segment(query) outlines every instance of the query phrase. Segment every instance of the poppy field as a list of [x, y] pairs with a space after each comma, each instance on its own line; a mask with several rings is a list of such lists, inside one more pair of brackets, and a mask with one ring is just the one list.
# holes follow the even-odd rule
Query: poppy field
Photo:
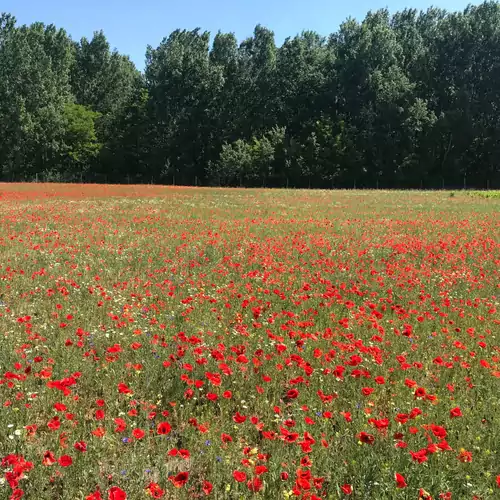
[[245, 190], [135, 186], [0, 184], [0, 499], [59, 500], [213, 499], [342, 499], [480, 500], [500, 498], [500, 199], [439, 192]]

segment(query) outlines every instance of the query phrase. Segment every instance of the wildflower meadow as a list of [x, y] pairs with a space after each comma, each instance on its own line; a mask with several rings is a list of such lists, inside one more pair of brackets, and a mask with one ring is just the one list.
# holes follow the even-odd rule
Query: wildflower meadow
[[264, 190], [82, 185], [2, 184], [0, 196], [0, 498], [13, 500], [260, 499], [486, 500], [500, 497], [500, 198], [435, 192]]

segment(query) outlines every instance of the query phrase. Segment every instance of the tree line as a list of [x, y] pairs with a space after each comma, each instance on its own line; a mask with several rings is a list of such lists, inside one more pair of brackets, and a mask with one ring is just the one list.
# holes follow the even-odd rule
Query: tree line
[[456, 13], [434, 8], [424, 11], [406, 9], [392, 15], [384, 9], [368, 13], [362, 22], [350, 18], [327, 38], [309, 30], [287, 39], [278, 48], [272, 31], [258, 24], [252, 36], [240, 44], [233, 33], [217, 33], [214, 38], [202, 30], [175, 30], [155, 48], [147, 46], [145, 71], [139, 72], [129, 58], [111, 49], [103, 31], [76, 42], [62, 29], [40, 23], [20, 27], [9, 13], [0, 15], [0, 179], [4, 181], [64, 181], [282, 187], [338, 187], [431, 188], [469, 186], [479, 188], [500, 187], [500, 3], [488, 1]]

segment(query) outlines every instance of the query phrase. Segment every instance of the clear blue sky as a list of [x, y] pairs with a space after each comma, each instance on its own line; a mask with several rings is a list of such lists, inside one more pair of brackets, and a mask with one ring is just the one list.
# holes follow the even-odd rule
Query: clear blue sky
[[91, 37], [94, 31], [103, 29], [112, 47], [130, 56], [139, 68], [143, 70], [146, 45], [150, 44], [156, 47], [173, 29], [192, 29], [199, 27], [215, 34], [219, 29], [226, 32], [234, 32], [240, 41], [251, 35], [255, 25], [259, 23], [273, 30], [279, 45], [288, 36], [292, 36], [308, 28], [325, 35], [337, 30], [339, 24], [349, 16], [362, 19], [367, 12], [382, 7], [388, 7], [391, 12], [407, 7], [425, 9], [432, 5], [450, 10], [462, 9], [469, 3], [480, 3], [461, 0], [347, 0], [340, 1], [330, 0], [0, 0], [0, 12], [8, 12], [14, 15], [21, 25], [39, 21], [65, 28], [74, 39], [79, 39], [83, 36]]

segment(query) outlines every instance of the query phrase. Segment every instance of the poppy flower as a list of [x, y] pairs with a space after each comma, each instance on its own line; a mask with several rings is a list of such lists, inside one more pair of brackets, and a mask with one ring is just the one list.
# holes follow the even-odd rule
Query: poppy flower
[[158, 499], [162, 498], [165, 494], [165, 490], [162, 489], [158, 483], [152, 482], [146, 487], [146, 490], [147, 494], [153, 498]]
[[171, 427], [169, 423], [167, 422], [162, 422], [157, 425], [157, 434], [162, 435], [166, 435], [170, 433], [171, 429]]
[[464, 449], [461, 449], [459, 454], [458, 457], [457, 457], [460, 462], [467, 463], [472, 462], [472, 453]]
[[223, 443], [233, 442], [233, 438], [228, 434], [222, 433], [221, 435], [221, 439]]
[[72, 465], [73, 461], [71, 456], [67, 455], [62, 455], [58, 460], [59, 465], [62, 467], [67, 467]]
[[247, 476], [245, 472], [237, 471], [233, 471], [232, 476], [233, 474], [233, 478], [238, 482], [244, 482], [247, 478]]
[[92, 431], [92, 434], [99, 438], [101, 438], [106, 434], [106, 430], [104, 428], [100, 427]]
[[189, 476], [189, 472], [179, 472], [176, 476], [172, 476], [168, 478], [176, 488], [180, 488], [186, 484], [188, 480]]
[[254, 471], [257, 476], [258, 476], [266, 472], [268, 472], [268, 468], [264, 465], [257, 465]]
[[132, 433], [133, 437], [139, 440], [143, 438], [145, 435], [145, 433], [142, 429], [138, 428], [137, 428], [132, 431]]
[[126, 500], [127, 498], [125, 491], [115, 485], [108, 490], [108, 500]]
[[213, 484], [206, 480], [203, 483], [202, 489], [206, 496], [207, 494], [207, 496], [212, 492], [213, 488]]
[[115, 432], [119, 433], [123, 432], [126, 428], [127, 426], [125, 420], [121, 418], [115, 418], [114, 421], [115, 425], [116, 423]]
[[416, 389], [414, 394], [415, 396], [415, 398], [422, 398], [426, 396], [426, 391], [424, 388], [420, 387]]
[[247, 483], [247, 487], [250, 491], [255, 492], [261, 491], [263, 487], [263, 483], [261, 479], [258, 477], [254, 477], [254, 478], [248, 481]]
[[55, 455], [50, 451], [46, 451], [43, 456], [43, 460], [42, 461], [43, 465], [49, 466], [54, 464], [57, 461]]
[[407, 486], [406, 480], [405, 479], [401, 474], [397, 473], [395, 473], [395, 477], [396, 485], [397, 488], [406, 488]]
[[367, 444], [373, 444], [375, 440], [374, 436], [370, 434], [363, 431], [358, 434], [358, 438], [360, 442]]
[[83, 441], [79, 441], [74, 444], [74, 449], [81, 452], [86, 452], [87, 450], [87, 444]]
[[15, 488], [12, 492], [11, 497], [10, 495], [9, 500], [19, 500], [24, 496], [24, 492], [23, 490], [19, 488]]
[[345, 483], [347, 484], [342, 485], [341, 488], [342, 492], [346, 495], [351, 495], [353, 491], [353, 489], [352, 485]]
[[103, 500], [103, 498], [100, 492], [98, 490], [85, 497], [85, 500]]
[[54, 431], [60, 428], [61, 423], [58, 416], [56, 416], [50, 420], [47, 424], [50, 430]]
[[419, 499], [417, 500], [433, 500], [432, 496], [426, 491], [422, 488], [420, 488], [419, 491]]
[[239, 412], [235, 412], [237, 413], [233, 416], [233, 421], [236, 423], [242, 423], [246, 421], [247, 417], [243, 415], [242, 416]]

